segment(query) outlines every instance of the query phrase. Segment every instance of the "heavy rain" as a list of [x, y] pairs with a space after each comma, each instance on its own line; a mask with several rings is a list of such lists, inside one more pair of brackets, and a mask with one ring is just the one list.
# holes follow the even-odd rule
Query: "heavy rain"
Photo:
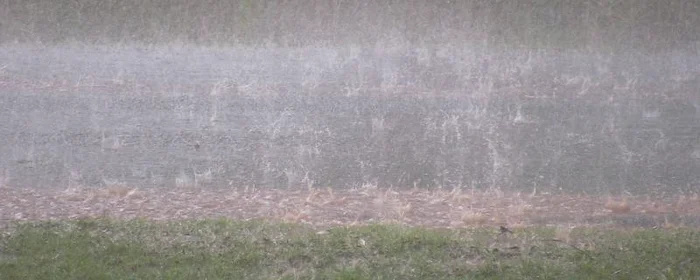
[[[579, 228], [692, 229], [700, 226], [700, 4], [696, 1], [587, 0], [583, 1], [449, 1], [251, 0], [229, 1], [141, 0], [67, 1], [32, 0], [0, 2], [0, 228], [12, 235], [18, 223], [96, 219], [163, 221], [218, 219], [290, 223], [328, 234], [329, 229], [391, 224], [410, 228], [500, 230], [499, 238], [533, 228], [554, 228], [558, 242], [570, 244], [575, 254], [588, 250], [569, 241], [569, 232]], [[337, 274], [320, 274], [306, 269], [319, 263], [313, 255], [290, 263], [300, 274], [267, 272], [260, 278], [337, 278]], [[0, 278], [23, 257], [2, 247], [15, 241], [0, 241]], [[401, 279], [436, 279], [466, 275], [433, 273], [433, 278], [407, 272], [387, 273]], [[662, 276], [677, 279], [692, 279], [698, 269], [670, 272], [659, 268]], [[211, 274], [213, 278], [243, 279], [255, 274]], [[484, 260], [474, 253], [468, 271], [478, 271]], [[679, 261], [700, 262], [697, 244], [694, 252]], [[490, 244], [486, 250], [508, 247]], [[363, 236], [361, 246], [372, 242]]]

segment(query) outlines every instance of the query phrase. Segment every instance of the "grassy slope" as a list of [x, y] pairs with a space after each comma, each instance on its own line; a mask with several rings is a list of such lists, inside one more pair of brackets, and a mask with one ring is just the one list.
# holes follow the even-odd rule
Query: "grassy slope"
[[[324, 234], [303, 226], [262, 222], [200, 221], [153, 223], [141, 221], [121, 222], [102, 220], [84, 220], [75, 222], [24, 224], [11, 234], [4, 234], [0, 243], [0, 279], [7, 279], [310, 279], [611, 279], [697, 279], [700, 275], [700, 233], [692, 230], [643, 230], [627, 231], [596, 229], [576, 229], [566, 235], [551, 228], [533, 228], [516, 230], [513, 235], [499, 235], [497, 229], [432, 230], [394, 226], [371, 226], [333, 229]], [[569, 244], [552, 240], [556, 237], [567, 240]]]

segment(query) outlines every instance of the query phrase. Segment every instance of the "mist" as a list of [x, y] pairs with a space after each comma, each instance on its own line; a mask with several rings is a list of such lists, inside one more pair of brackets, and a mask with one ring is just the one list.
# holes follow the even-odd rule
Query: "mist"
[[401, 1], [396, 3], [364, 1], [198, 1], [7, 1], [0, 10], [0, 139], [2, 185], [34, 188], [125, 185], [142, 188], [176, 187], [309, 189], [323, 187], [347, 189], [370, 185], [385, 188], [434, 188], [601, 194], [660, 194], [696, 192], [700, 182], [700, 5], [694, 2], [584, 1], [563, 4], [558, 1]]

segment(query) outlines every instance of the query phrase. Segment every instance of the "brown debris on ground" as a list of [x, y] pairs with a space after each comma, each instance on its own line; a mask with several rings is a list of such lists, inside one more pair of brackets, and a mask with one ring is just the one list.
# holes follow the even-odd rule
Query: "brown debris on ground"
[[507, 225], [510, 229], [531, 225], [614, 225], [647, 227], [700, 226], [700, 197], [696, 194], [663, 199], [628, 196], [614, 198], [610, 197], [554, 194], [525, 195], [498, 191], [452, 190], [427, 190], [417, 189], [401, 190], [364, 187], [350, 190], [324, 189], [304, 189], [290, 190], [268, 189], [185, 189], [140, 189], [121, 186], [102, 188], [45, 189], [19, 188], [0, 188], [0, 225], [6, 225], [14, 221], [58, 220], [91, 217], [107, 217], [121, 219], [143, 218], [153, 220], [224, 218], [243, 220], [256, 219], [265, 219], [308, 224], [321, 227], [378, 223], [394, 223], [417, 226], [448, 228], [479, 226], [496, 226]]

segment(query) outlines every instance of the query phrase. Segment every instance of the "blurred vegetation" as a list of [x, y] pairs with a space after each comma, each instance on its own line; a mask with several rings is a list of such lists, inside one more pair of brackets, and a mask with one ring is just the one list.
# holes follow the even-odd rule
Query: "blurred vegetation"
[[563, 1], [555, 0], [493, 1], [476, 0], [444, 1], [406, 0], [402, 1], [300, 0], [281, 1], [263, 0], [246, 0], [234, 1], [212, 0], [193, 1], [183, 0], [6, 0], [0, 2], [0, 42], [55, 44], [63, 43], [110, 44], [118, 43], [228, 45], [279, 46], [320, 46], [354, 45], [371, 46], [451, 44], [456, 45], [470, 44], [488, 48], [508, 47], [515, 48], [575, 49], [593, 51], [622, 51], [633, 49], [656, 52], [671, 48], [697, 50], [700, 39], [700, 2], [680, 0], [661, 1], [613, 0]]
[[447, 230], [412, 228], [390, 225], [376, 225], [332, 229], [320, 235], [308, 226], [262, 222], [206, 221], [177, 221], [169, 222], [89, 220], [80, 220], [73, 222], [51, 222], [21, 225], [15, 232], [0, 234], [0, 278], [5, 279], [698, 279], [700, 268], [696, 263], [700, 257], [698, 232], [691, 229], [661, 230], [641, 229], [629, 231], [597, 228], [578, 228], [566, 233], [552, 228], [536, 228], [514, 229], [512, 233], [499, 234], [497, 228], [476, 228]]

